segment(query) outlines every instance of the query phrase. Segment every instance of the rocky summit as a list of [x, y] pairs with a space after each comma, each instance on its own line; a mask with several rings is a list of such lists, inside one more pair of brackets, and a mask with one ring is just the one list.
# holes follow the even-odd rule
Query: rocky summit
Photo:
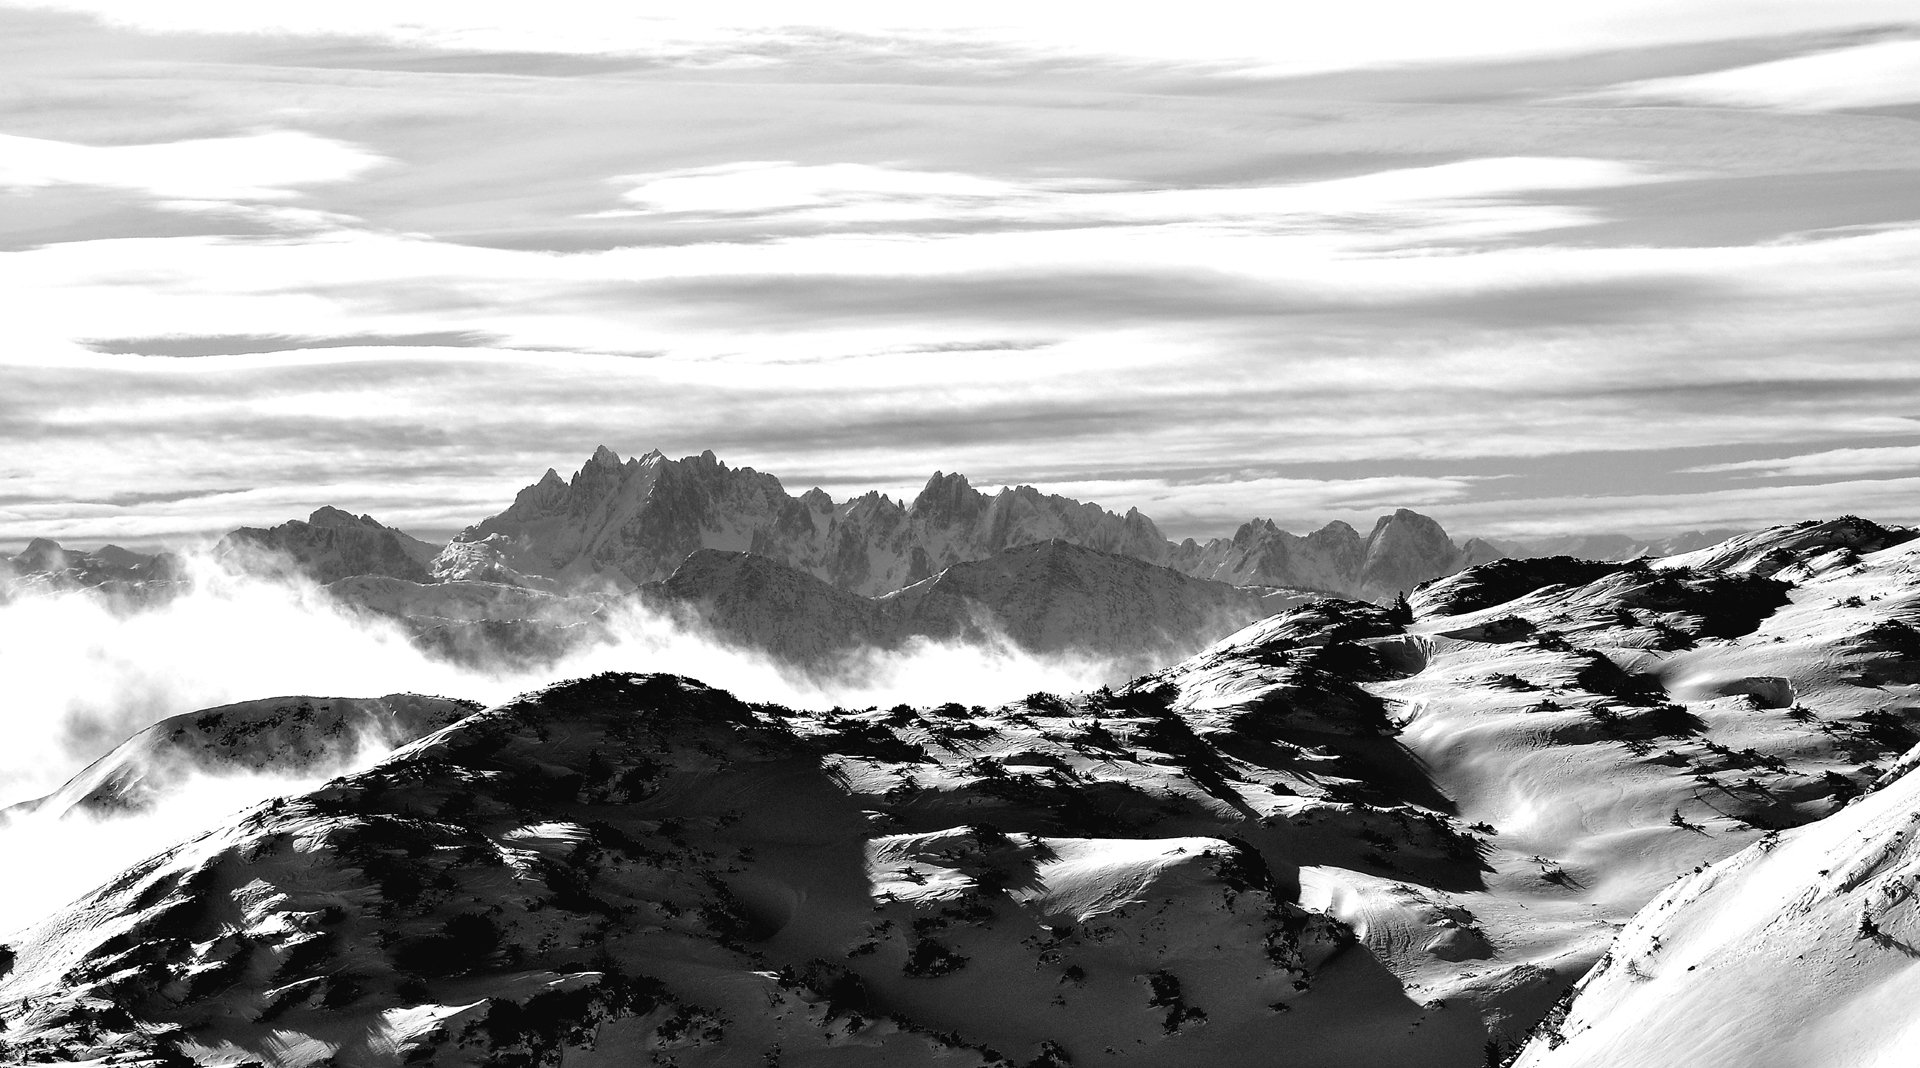
[[518, 495], [512, 507], [459, 533], [431, 565], [440, 578], [504, 578], [534, 576], [575, 584], [598, 579], [629, 587], [664, 579], [695, 550], [750, 551], [802, 570], [847, 592], [877, 597], [932, 577], [944, 569], [1034, 542], [1056, 540], [1168, 567], [1191, 576], [1241, 585], [1299, 588], [1386, 599], [1415, 585], [1499, 554], [1484, 543], [1456, 547], [1434, 520], [1404, 509], [1382, 518], [1367, 538], [1340, 522], [1302, 539], [1261, 520], [1245, 525], [1233, 538], [1174, 545], [1136, 508], [1121, 514], [1024, 486], [984, 495], [962, 475], [936, 472], [910, 505], [874, 492], [839, 504], [817, 489], [793, 498], [773, 475], [723, 464], [710, 452], [676, 461], [656, 452], [624, 461], [604, 446], [569, 480], [552, 470]]
[[313, 512], [307, 521], [292, 520], [269, 529], [239, 528], [226, 535], [215, 548], [216, 557], [241, 557], [243, 562], [252, 567], [287, 565], [323, 584], [358, 575], [375, 575], [423, 581], [429, 578], [426, 564], [436, 556], [437, 547], [379, 523], [369, 515], [356, 516], [337, 508], [323, 507]]
[[[1848, 519], [1780, 527], [1677, 561], [1503, 560], [1432, 582], [1395, 607], [1328, 598], [1286, 608], [1188, 658], [1116, 687], [1007, 702], [807, 711], [744, 701], [690, 678], [617, 672], [562, 682], [434, 728], [367, 770], [251, 809], [210, 833], [172, 846], [15, 936], [0, 957], [0, 1037], [7, 1061], [304, 1066], [432, 1064], [1256, 1065], [1284, 1056], [1316, 1066], [1664, 1064], [1814, 1064], [1894, 1063], [1904, 1049], [1904, 1013], [1885, 1011], [1911, 968], [1908, 839], [1920, 812], [1911, 783], [1920, 732], [1920, 543], [1908, 532]], [[1700, 1012], [1764, 989], [1734, 1032], [1700, 1030]], [[272, 701], [257, 708], [293, 750], [303, 723]]]

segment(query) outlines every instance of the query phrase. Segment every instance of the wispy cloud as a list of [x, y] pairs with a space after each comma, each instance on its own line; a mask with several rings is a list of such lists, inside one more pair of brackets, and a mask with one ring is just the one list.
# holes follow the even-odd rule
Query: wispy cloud
[[1920, 470], [1920, 446], [1892, 446], [1888, 447], [1838, 449], [1793, 456], [1704, 465], [1686, 469], [1691, 473], [1750, 473], [1756, 476], [1777, 477], [1816, 478], [1910, 472]]
[[122, 25], [151, 30], [375, 37], [420, 47], [473, 51], [645, 55], [706, 64], [810, 58], [821, 51], [907, 52], [924, 65], [979, 66], [984, 45], [1041, 57], [1124, 56], [1164, 62], [1295, 72], [1576, 52], [1876, 25], [1912, 18], [1911, 7], [1897, 0], [1827, 0], [1820, 4], [1755, 4], [1748, 0], [1698, 0], [1681, 8], [1654, 0], [1621, 0], [1603, 5], [1542, 5], [1514, 0], [1489, 0], [1442, 7], [1405, 0], [1371, 0], [1342, 5], [1254, 7], [1222, 0], [1194, 0], [1172, 19], [1161, 9], [1114, 7], [1093, 18], [1080, 8], [991, 0], [961, 5], [888, 5], [856, 0], [809, 4], [804, 10], [766, 0], [737, 0], [693, 6], [650, 3], [610, 6], [586, 0], [555, 0], [536, 9], [484, 2], [450, 6], [428, 0], [348, 0], [296, 7], [239, 6], [217, 0], [183, 0], [161, 5], [125, 0], [38, 0], [37, 6], [92, 13]]
[[[1251, 515], [1362, 521], [1395, 504], [1451, 511], [1470, 524], [1596, 522], [1584, 498], [1657, 483], [1666, 526], [1698, 524], [1687, 494], [1752, 487], [1754, 469], [1676, 469], [1906, 441], [1920, 400], [1911, 342], [1920, 334], [1920, 136], [1900, 117], [1566, 97], [1588, 88], [1725, 72], [1860, 45], [1885, 6], [1712, 3], [1697, 5], [1286, 10], [1274, 35], [1243, 19], [1113, 17], [1091, 28], [1011, 9], [824, 11], [798, 26], [791, 10], [570, 12], [492, 7], [83, 5], [135, 30], [0, 7], [0, 51], [48, 88], [0, 96], [0, 130], [29, 143], [0, 207], [0, 276], [12, 305], [0, 408], [0, 539], [155, 540], [285, 519], [331, 503], [431, 532], [489, 515], [547, 466], [568, 467], [597, 445], [721, 456], [847, 492], [911, 493], [935, 467], [1145, 509], [1173, 533], [1221, 534]], [[1920, 516], [1920, 496], [1877, 486], [1884, 519]]]
[[1762, 63], [1704, 73], [1639, 80], [1589, 94], [1588, 99], [1696, 104], [1809, 111], [1867, 108], [1920, 102], [1920, 39], [1896, 39], [1825, 50]]
[[282, 130], [243, 136], [145, 144], [96, 146], [0, 133], [0, 188], [27, 189], [66, 184], [134, 190], [167, 200], [192, 202], [283, 201], [298, 196], [297, 186], [350, 180], [384, 161], [356, 147], [303, 132]]

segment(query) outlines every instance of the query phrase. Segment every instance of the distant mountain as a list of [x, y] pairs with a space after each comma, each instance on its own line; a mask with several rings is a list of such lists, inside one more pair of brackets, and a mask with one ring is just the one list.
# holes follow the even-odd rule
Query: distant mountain
[[763, 555], [709, 550], [695, 551], [670, 578], [638, 591], [648, 603], [681, 605], [725, 638], [801, 664], [816, 664], [861, 647], [892, 648], [916, 638], [976, 641], [998, 637], [1032, 653], [1075, 652], [1120, 659], [1140, 658], [1142, 668], [1181, 657], [1254, 620], [1318, 596], [1306, 591], [1243, 588], [1195, 578], [1130, 557], [1103, 552], [1057, 539], [1020, 545], [982, 560], [958, 563], [925, 580], [878, 598], [861, 597]]
[[17, 555], [0, 558], [0, 591], [12, 590], [113, 587], [130, 592], [151, 592], [176, 582], [185, 573], [179, 558], [170, 552], [147, 556], [110, 544], [92, 552], [69, 550], [48, 539], [34, 539]]
[[1565, 556], [1588, 560], [1620, 561], [1644, 557], [1663, 557], [1689, 552], [1714, 545], [1746, 532], [1739, 528], [1717, 528], [1689, 532], [1658, 539], [1647, 539], [1616, 533], [1575, 534], [1521, 540], [1483, 539], [1488, 546], [1505, 557], [1518, 558]]
[[569, 480], [550, 470], [505, 511], [459, 533], [431, 565], [439, 579], [545, 577], [572, 584], [608, 581], [625, 588], [665, 579], [696, 549], [747, 551], [785, 563], [850, 593], [877, 596], [910, 586], [957, 564], [979, 560], [1020, 545], [1054, 539], [1171, 568], [1189, 575], [1236, 585], [1282, 586], [1382, 598], [1496, 555], [1487, 543], [1457, 548], [1433, 520], [1404, 509], [1382, 518], [1367, 538], [1341, 522], [1301, 539], [1262, 520], [1247, 524], [1231, 539], [1171, 544], [1138, 509], [1121, 514], [1022, 485], [990, 496], [974, 489], [963, 475], [936, 472], [910, 506], [874, 492], [839, 505], [817, 488], [793, 498], [773, 475], [723, 464], [710, 452], [674, 462], [657, 452], [624, 461], [604, 446]]
[[307, 521], [292, 520], [269, 529], [241, 528], [228, 533], [215, 547], [216, 558], [246, 561], [285, 561], [322, 584], [357, 575], [379, 575], [422, 582], [431, 579], [427, 566], [440, 548], [381, 524], [368, 515], [357, 515], [329, 506], [315, 510]]
[[1190, 539], [1170, 548], [1167, 564], [1189, 574], [1239, 585], [1268, 585], [1300, 587], [1384, 600], [1424, 582], [1503, 555], [1491, 545], [1477, 539], [1456, 547], [1435, 520], [1404, 508], [1378, 520], [1372, 532], [1364, 538], [1350, 525], [1338, 521], [1303, 537], [1280, 529], [1268, 519], [1245, 523], [1231, 539], [1214, 539], [1202, 545]]

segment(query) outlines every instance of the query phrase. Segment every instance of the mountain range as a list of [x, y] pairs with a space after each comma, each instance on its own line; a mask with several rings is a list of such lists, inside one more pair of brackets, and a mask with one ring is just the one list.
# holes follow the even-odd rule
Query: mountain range
[[1500, 555], [1485, 542], [1456, 547], [1433, 520], [1404, 509], [1382, 518], [1367, 537], [1338, 521], [1302, 538], [1261, 520], [1244, 524], [1233, 538], [1173, 544], [1136, 508], [1121, 514], [1021, 485], [987, 496], [961, 475], [936, 472], [910, 505], [875, 492], [839, 504], [818, 488], [794, 498], [773, 475], [726, 465], [709, 452], [675, 461], [657, 452], [624, 460], [603, 446], [568, 480], [551, 469], [502, 512], [458, 533], [430, 566], [441, 579], [539, 577], [570, 585], [601, 581], [628, 588], [667, 578], [691, 553], [701, 549], [749, 552], [791, 566], [851, 593], [875, 597], [908, 587], [958, 563], [980, 560], [1019, 545], [1054, 539], [1235, 585], [1301, 588], [1368, 597], [1390, 597], [1418, 583]]
[[[710, 452], [675, 461], [655, 452], [626, 460], [603, 446], [568, 480], [551, 469], [503, 510], [436, 547], [365, 516], [323, 506], [306, 520], [231, 531], [213, 549], [223, 565], [324, 584], [340, 603], [398, 621], [427, 650], [469, 662], [537, 666], [610, 636], [624, 606], [642, 604], [805, 669], [828, 668], [862, 648], [889, 649], [917, 640], [1006, 640], [1031, 652], [1085, 652], [1110, 660], [1121, 677], [1190, 653], [1275, 608], [1329, 594], [1388, 600], [1425, 581], [1500, 555], [1483, 540], [1456, 545], [1435, 520], [1404, 509], [1380, 518], [1367, 536], [1338, 521], [1301, 538], [1264, 519], [1246, 523], [1230, 538], [1172, 543], [1137, 509], [1121, 514], [1024, 486], [983, 494], [962, 475], [936, 472], [910, 505], [873, 492], [840, 504], [818, 489], [791, 497], [775, 476], [722, 463]], [[111, 548], [96, 554], [63, 553], [52, 542], [38, 542], [8, 564], [19, 587], [103, 586], [157, 597], [180, 588], [181, 567]]]
[[[252, 809], [206, 835], [173, 845], [15, 936], [0, 955], [0, 1060], [264, 1064], [1088, 1065], [1488, 1065], [1855, 1065], [1904, 1058], [1915, 929], [1911, 830], [1920, 822], [1920, 542], [1914, 532], [1846, 518], [1768, 529], [1667, 561], [1506, 560], [1475, 566], [1415, 589], [1404, 608], [1331, 598], [1285, 608], [1179, 662], [1086, 694], [1033, 694], [1005, 705], [806, 711], [738, 701], [712, 685], [674, 676], [616, 673], [560, 682], [486, 710], [425, 708], [417, 739], [372, 768]], [[307, 698], [255, 703], [239, 721], [299, 751]], [[708, 551], [687, 564], [751, 580], [760, 559]], [[203, 751], [225, 719], [182, 743]]]

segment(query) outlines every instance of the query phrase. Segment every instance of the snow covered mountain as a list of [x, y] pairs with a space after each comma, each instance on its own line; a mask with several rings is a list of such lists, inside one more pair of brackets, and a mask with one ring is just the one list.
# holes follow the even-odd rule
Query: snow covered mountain
[[569, 480], [550, 470], [505, 511], [458, 534], [432, 565], [437, 577], [544, 576], [574, 585], [598, 579], [629, 587], [663, 579], [699, 548], [752, 552], [795, 567], [848, 592], [876, 597], [912, 585], [958, 563], [980, 560], [1019, 545], [1053, 539], [1173, 568], [1189, 575], [1233, 584], [1308, 588], [1367, 597], [1390, 597], [1418, 583], [1499, 555], [1484, 542], [1457, 548], [1433, 520], [1404, 509], [1382, 519], [1366, 539], [1341, 522], [1301, 539], [1263, 520], [1248, 524], [1233, 538], [1173, 545], [1136, 509], [1123, 515], [1024, 486], [983, 495], [961, 475], [936, 472], [910, 506], [874, 492], [839, 505], [818, 489], [792, 498], [775, 477], [746, 468], [730, 468], [708, 452], [674, 462], [657, 452], [624, 461], [604, 446]]
[[285, 697], [243, 702], [170, 717], [140, 731], [48, 796], [0, 809], [0, 823], [19, 813], [110, 815], [146, 809], [173, 784], [195, 773], [217, 774], [237, 771], [297, 773], [344, 764], [363, 746], [387, 747], [422, 736], [479, 709], [470, 701], [396, 693], [378, 699]]
[[[1807, 1033], [1835, 1037], [1858, 1021], [1866, 1054], [1893, 1049], [1898, 1026], [1870, 1027], [1876, 989], [1903, 992], [1905, 804], [1897, 761], [1920, 737], [1920, 544], [1910, 534], [1848, 520], [1764, 531], [1718, 567], [1505, 560], [1432, 583], [1410, 597], [1413, 619], [1371, 604], [1325, 599], [1263, 619], [1198, 655], [1115, 689], [1008, 704], [807, 713], [740, 702], [688, 679], [617, 674], [560, 684], [465, 719], [324, 790], [273, 803], [140, 865], [17, 938], [0, 996], [10, 1059], [122, 1057], [267, 1064], [532, 1063], [848, 1064], [1269, 1064], [1279, 1049], [1308, 1064], [1478, 1066], [1502, 1056], [1544, 1019], [1526, 1064], [1676, 1063], [1636, 1036], [1700, 1023], [1641, 990], [1628, 959], [1680, 1007], [1730, 995], [1738, 975], [1781, 974], [1753, 1015], [1815, 1021], [1819, 986], [1769, 946], [1753, 946], [1778, 880], [1740, 877], [1749, 856], [1776, 857], [1817, 921], [1782, 920], [1785, 945], [1831, 946], [1846, 1008]], [[1690, 973], [1615, 935], [1685, 909]], [[1605, 960], [1570, 1013], [1552, 1011], [1568, 989]], [[1837, 939], [1872, 922], [1845, 959]]]
[[235, 559], [247, 565], [287, 563], [322, 584], [357, 575], [376, 575], [418, 581], [429, 580], [427, 566], [440, 548], [378, 523], [370, 515], [357, 515], [329, 506], [314, 511], [307, 521], [292, 520], [269, 529], [239, 528], [226, 535], [215, 548], [216, 558]]

